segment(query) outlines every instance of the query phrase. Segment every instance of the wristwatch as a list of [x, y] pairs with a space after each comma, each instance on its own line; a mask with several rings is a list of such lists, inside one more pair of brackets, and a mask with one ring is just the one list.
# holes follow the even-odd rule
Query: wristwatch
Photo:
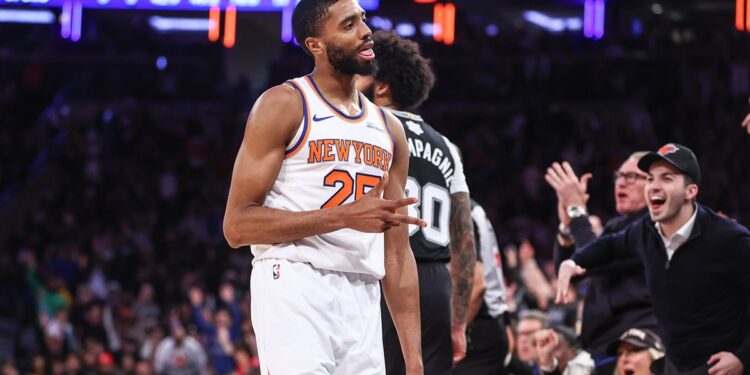
[[587, 211], [586, 211], [585, 207], [584, 207], [577, 205], [571, 205], [573, 206], [568, 206], [566, 210], [569, 217], [569, 218], [573, 219], [587, 215]]

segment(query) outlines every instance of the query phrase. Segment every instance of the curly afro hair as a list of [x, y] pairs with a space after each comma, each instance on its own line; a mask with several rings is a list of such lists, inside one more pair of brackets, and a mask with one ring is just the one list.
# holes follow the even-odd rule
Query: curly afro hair
[[431, 69], [429, 60], [421, 56], [419, 45], [415, 42], [402, 38], [391, 32], [377, 31], [373, 34], [375, 56], [379, 67], [374, 79], [390, 85], [391, 99], [401, 110], [412, 110], [418, 107], [427, 99], [435, 81], [435, 77]]

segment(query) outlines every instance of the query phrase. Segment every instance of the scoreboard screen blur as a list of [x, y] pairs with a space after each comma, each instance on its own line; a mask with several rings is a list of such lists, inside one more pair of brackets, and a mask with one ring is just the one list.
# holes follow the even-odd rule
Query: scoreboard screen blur
[[[83, 8], [115, 9], [162, 10], [188, 10], [205, 11], [214, 6], [222, 8], [232, 5], [236, 7], [237, 11], [259, 11], [263, 12], [276, 11], [281, 11], [288, 7], [293, 0], [0, 0], [0, 6], [9, 5], [46, 7], [61, 7], [66, 3], [81, 3]], [[360, 5], [366, 10], [374, 10], [378, 8], [380, 0], [359, 0]]]

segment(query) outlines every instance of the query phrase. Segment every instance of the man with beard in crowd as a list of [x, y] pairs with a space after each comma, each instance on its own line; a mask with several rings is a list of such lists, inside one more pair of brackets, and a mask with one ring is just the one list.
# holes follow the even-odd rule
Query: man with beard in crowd
[[250, 245], [255, 256], [251, 279], [252, 321], [257, 337], [262, 374], [384, 374], [379, 280], [394, 321], [409, 374], [422, 374], [418, 285], [415, 261], [408, 241], [408, 223], [424, 227], [425, 221], [407, 215], [406, 206], [418, 201], [404, 195], [410, 152], [400, 120], [371, 103], [354, 88], [354, 74], [368, 74], [375, 68], [372, 34], [365, 22], [365, 11], [353, 0], [303, 0], [298, 3], [292, 17], [293, 32], [303, 50], [315, 60], [314, 72], [269, 89], [257, 101], [249, 116], [244, 137], [235, 162], [224, 221], [224, 235], [232, 248]]

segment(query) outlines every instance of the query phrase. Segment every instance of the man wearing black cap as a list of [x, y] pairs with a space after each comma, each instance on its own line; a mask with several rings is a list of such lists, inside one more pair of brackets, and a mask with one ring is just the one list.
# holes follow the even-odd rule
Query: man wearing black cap
[[663, 357], [665, 350], [660, 338], [653, 332], [647, 329], [631, 328], [621, 334], [618, 340], [609, 345], [607, 351], [610, 355], [617, 355], [617, 363], [616, 374], [621, 375], [652, 375], [651, 366], [653, 362]]
[[649, 175], [645, 188], [649, 216], [635, 222], [623, 232], [602, 237], [589, 244], [560, 265], [557, 302], [565, 301], [570, 279], [575, 276], [624, 258], [639, 256], [644, 264], [647, 284], [653, 301], [655, 314], [663, 331], [667, 350], [666, 357], [657, 372], [667, 374], [741, 374], [745, 368], [750, 368], [750, 318], [748, 311], [750, 296], [750, 232], [738, 224], [720, 216], [708, 208], [695, 203], [702, 177], [696, 157], [690, 149], [678, 144], [670, 143], [642, 157], [637, 166]]

